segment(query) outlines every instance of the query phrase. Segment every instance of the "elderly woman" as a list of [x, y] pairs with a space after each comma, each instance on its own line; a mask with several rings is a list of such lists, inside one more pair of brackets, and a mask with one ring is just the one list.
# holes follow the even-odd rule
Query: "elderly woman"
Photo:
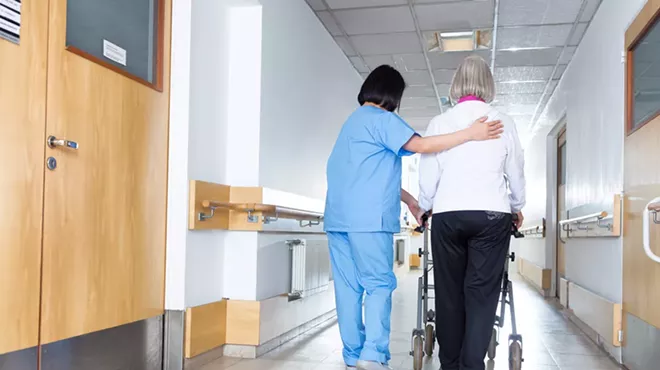
[[419, 173], [420, 190], [419, 205], [422, 211], [433, 211], [431, 236], [434, 271], [439, 350], [442, 370], [482, 370], [494, 322], [504, 265], [511, 237], [512, 215], [516, 213], [518, 226], [522, 224], [523, 217], [521, 211], [525, 203], [524, 157], [514, 123], [511, 118], [489, 105], [495, 97], [495, 84], [488, 64], [479, 56], [471, 56], [464, 60], [455, 73], [450, 91], [451, 98], [457, 103], [453, 108], [432, 120], [425, 135], [445, 135], [468, 128], [476, 118], [487, 116], [491, 120], [500, 120], [504, 126], [504, 133], [499, 140], [466, 143], [436, 154], [426, 154], [422, 156]]

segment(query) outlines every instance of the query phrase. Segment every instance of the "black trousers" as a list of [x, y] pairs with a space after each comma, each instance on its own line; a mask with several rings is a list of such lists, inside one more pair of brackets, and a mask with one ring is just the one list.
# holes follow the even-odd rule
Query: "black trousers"
[[512, 218], [511, 214], [481, 211], [460, 211], [435, 214], [432, 221], [431, 237], [433, 254], [437, 335], [442, 370], [485, 370], [484, 360], [491, 336], [498, 302], [504, 265], [511, 238]]

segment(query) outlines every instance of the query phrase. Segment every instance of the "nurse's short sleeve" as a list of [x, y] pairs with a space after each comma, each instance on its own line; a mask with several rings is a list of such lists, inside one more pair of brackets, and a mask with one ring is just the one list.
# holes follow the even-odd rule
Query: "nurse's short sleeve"
[[381, 145], [399, 156], [406, 156], [414, 154], [402, 148], [413, 136], [417, 134], [414, 129], [409, 126], [406, 122], [397, 115], [393, 113], [382, 115], [382, 119], [377, 120], [374, 124], [373, 133], [375, 140]]

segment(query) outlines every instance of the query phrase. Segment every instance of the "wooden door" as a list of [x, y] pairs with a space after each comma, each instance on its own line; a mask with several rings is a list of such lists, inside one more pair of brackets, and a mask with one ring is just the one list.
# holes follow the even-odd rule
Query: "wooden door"
[[162, 51], [161, 56], [162, 92], [66, 49], [67, 0], [50, 0], [47, 111], [47, 134], [77, 142], [80, 148], [46, 148], [46, 156], [56, 157], [58, 168], [45, 174], [43, 265], [43, 281], [41, 339], [44, 344], [137, 321], [162, 314], [164, 306], [166, 198], [169, 98], [170, 16], [171, 0], [162, 1]]
[[[560, 220], [565, 219], [566, 215], [566, 164], [567, 160], [566, 153], [567, 148], [566, 143], [566, 128], [564, 128], [558, 137], [557, 146], [557, 219]], [[565, 244], [557, 238], [556, 271], [556, 290], [558, 298], [561, 286], [560, 283], [560, 279], [565, 277], [565, 268], [566, 264], [565, 257]], [[566, 234], [566, 233], [560, 230], [559, 233]]]
[[35, 1], [25, 1], [22, 6], [21, 35], [19, 46], [0, 38], [0, 126], [2, 169], [0, 182], [0, 355], [10, 352], [36, 346], [38, 342], [43, 183], [43, 166], [46, 95], [46, 73], [48, 22], [48, 8]]
[[[624, 242], [623, 265], [623, 307], [626, 320], [630, 314], [636, 317], [651, 327], [660, 328], [660, 263], [654, 261], [649, 256], [660, 255], [660, 225], [654, 223], [652, 214], [644, 211], [655, 198], [660, 197], [660, 94], [660, 69], [656, 67], [660, 64], [660, 1], [653, 0], [648, 2], [626, 34], [626, 44], [628, 49], [627, 68], [626, 136], [624, 147], [624, 190], [625, 194], [623, 238]], [[644, 243], [644, 235], [648, 235], [650, 254], [645, 252]], [[637, 335], [624, 329], [626, 338]], [[641, 336], [651, 345], [645, 332]], [[645, 221], [649, 223], [645, 231]]]

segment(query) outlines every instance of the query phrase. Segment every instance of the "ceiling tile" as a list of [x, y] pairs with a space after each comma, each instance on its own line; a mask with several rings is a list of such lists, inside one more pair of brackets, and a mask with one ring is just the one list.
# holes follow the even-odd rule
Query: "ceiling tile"
[[542, 94], [514, 94], [510, 95], [497, 95], [493, 104], [497, 106], [518, 105], [537, 104], [541, 98]]
[[557, 66], [557, 69], [553, 77], [553, 79], [559, 79], [562, 77], [568, 66], [565, 64], [561, 64]]
[[438, 109], [437, 104], [435, 107], [419, 108], [415, 108], [405, 109], [401, 108], [399, 114], [403, 117], [411, 118], [422, 117], [422, 118], [431, 116], [432, 117], [441, 113], [439, 107]]
[[415, 5], [415, 9], [420, 26], [424, 30], [458, 31], [459, 30], [471, 30], [481, 28], [488, 28], [493, 26], [493, 18], [494, 6], [493, 1], [488, 0], [486, 1], [467, 1], [433, 4], [425, 4]]
[[563, 49], [558, 47], [556, 48], [524, 49], [522, 50], [502, 50], [497, 52], [496, 59], [496, 66], [542, 66], [555, 65], [559, 56]]
[[335, 37], [335, 40], [339, 46], [347, 56], [353, 56], [357, 55], [357, 54], [350, 44], [347, 38], [343, 37]]
[[365, 65], [359, 57], [351, 57], [349, 58], [354, 66], [358, 72], [363, 73], [368, 73], [369, 71], [368, 67]]
[[587, 29], [588, 25], [588, 23], [579, 23], [576, 27], [576, 28], [570, 40], [569, 45], [574, 46], [579, 45]]
[[486, 61], [490, 63], [490, 56], [491, 52], [487, 50], [481, 50], [473, 52], [447, 52], [443, 53], [439, 52], [429, 54], [429, 58], [433, 69], [456, 69], [460, 64], [467, 56], [474, 55], [478, 55], [485, 59]]
[[433, 3], [437, 4], [438, 3], [456, 2], [465, 1], [463, 2], [472, 1], [486, 1], [484, 0], [412, 0], [417, 4], [426, 4]]
[[545, 47], [564, 46], [572, 29], [572, 25], [568, 24], [564, 25], [538, 26], [513, 27], [509, 28], [499, 28], [497, 38], [497, 45], [498, 49], [528, 48], [541, 47]]
[[419, 53], [420, 54], [414, 54], [394, 55], [393, 57], [395, 61], [396, 66], [401, 70], [411, 71], [416, 70], [428, 70], [425, 58], [423, 54]]
[[322, 22], [330, 33], [331, 35], [336, 36], [344, 35], [343, 34], [339, 26], [335, 21], [331, 14], [327, 11], [321, 11], [317, 13], [318, 17]]
[[323, 2], [323, 0], [306, 0], [307, 2], [313, 10], [325, 10], [326, 8]]
[[452, 84], [437, 84], [436, 87], [437, 87], [439, 96], [444, 96], [448, 97], [451, 85]]
[[495, 68], [495, 81], [499, 82], [506, 81], [525, 81], [544, 80], [548, 80], [552, 74], [554, 67], [552, 66], [548, 66], [534, 67], [529, 66], [525, 67], [499, 67]]
[[327, 0], [328, 6], [333, 9], [359, 8], [366, 7], [376, 7], [394, 5], [406, 5], [408, 0]]
[[455, 69], [437, 69], [435, 70], [434, 71], [434, 76], [437, 84], [451, 84], [455, 71]]
[[496, 94], [502, 94], [500, 95], [509, 94], [540, 94], [544, 92], [546, 84], [545, 80], [540, 82], [526, 82], [504, 83], [496, 83]]
[[408, 53], [421, 53], [422, 49], [417, 35], [414, 31], [409, 33], [400, 33], [373, 35], [363, 35], [351, 36], [351, 40], [354, 46], [358, 50], [355, 50], [363, 55], [403, 54]]
[[404, 97], [409, 98], [432, 97], [436, 97], [435, 92], [432, 86], [409, 86], [404, 92]]
[[401, 71], [405, 81], [408, 86], [415, 85], [425, 85], [429, 86], [432, 85], [430, 77], [428, 71], [413, 71], [411, 72]]
[[438, 103], [436, 97], [422, 97], [420, 98], [408, 98], [402, 99], [401, 106], [402, 110], [404, 108], [408, 109], [409, 108], [419, 108], [436, 107], [437, 109]]
[[503, 26], [537, 25], [546, 24], [573, 23], [575, 21], [581, 6], [582, 1], [572, 0], [501, 0], [500, 4], [499, 19], [499, 24]]
[[376, 55], [372, 56], [365, 56], [364, 59], [368, 66], [372, 69], [374, 69], [382, 65], [386, 65], [395, 66], [391, 55]]
[[413, 32], [416, 30], [413, 18], [408, 7], [403, 7], [371, 8], [335, 11], [335, 16], [337, 20], [348, 35], [390, 33], [397, 32]]
[[561, 54], [560, 60], [559, 63], [562, 64], [567, 64], [570, 62], [576, 51], [577, 47], [566, 47]]
[[588, 22], [592, 19], [601, 3], [601, 0], [587, 0], [587, 5], [584, 11], [580, 20], [582, 22]]

